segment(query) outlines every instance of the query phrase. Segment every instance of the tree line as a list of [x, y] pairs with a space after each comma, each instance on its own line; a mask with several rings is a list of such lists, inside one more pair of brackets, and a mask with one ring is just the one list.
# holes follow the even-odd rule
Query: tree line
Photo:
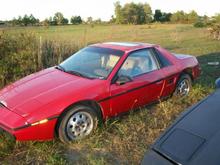
[[64, 16], [61, 12], [56, 12], [53, 17], [46, 18], [45, 20], [41, 21], [37, 18], [35, 18], [32, 14], [30, 15], [24, 15], [23, 17], [19, 16], [18, 18], [13, 18], [12, 20], [6, 21], [0, 21], [0, 25], [7, 24], [5, 25], [20, 26], [32, 26], [36, 25], [37, 26], [42, 25], [46, 26], [53, 25], [66, 25], [70, 23], [73, 24], [81, 24], [83, 21], [81, 17], [79, 16], [72, 16], [70, 20], [69, 20], [66, 18]]
[[183, 11], [178, 11], [173, 13], [169, 13], [163, 12], [159, 9], [156, 9], [153, 14], [151, 7], [148, 3], [133, 3], [135, 2], [128, 3], [123, 6], [121, 5], [119, 1], [114, 4], [115, 8], [115, 15], [116, 16], [112, 17], [112, 22], [114, 22], [118, 24], [142, 24], [158, 22], [162, 23], [166, 22], [175, 23], [194, 24], [194, 26], [198, 27], [203, 26], [210, 25], [214, 23], [220, 23], [220, 14], [215, 15], [217, 16], [209, 17], [205, 15], [201, 17], [196, 11], [192, 10], [191, 12], [187, 13]]
[[73, 16], [69, 19], [64, 17], [64, 15], [60, 12], [58, 12], [54, 14], [54, 16], [49, 17], [42, 21], [41, 21], [33, 16], [32, 14], [30, 15], [24, 15], [23, 17], [19, 16], [18, 18], [13, 18], [12, 20], [6, 21], [0, 21], [0, 25], [4, 25], [19, 26], [49, 26], [64, 25], [71, 24], [75, 25], [82, 24], [98, 24], [107, 23], [99, 19], [95, 19], [95, 20], [91, 17], [89, 17], [85, 20], [82, 19], [81, 16], [77, 15], [78, 16]]
[[197, 11], [191, 11], [190, 13], [186, 13], [183, 11], [178, 11], [174, 13], [169, 13], [163, 12], [159, 9], [156, 9], [154, 13], [153, 13], [151, 8], [149, 4], [145, 3], [144, 4], [142, 3], [136, 4], [132, 2], [133, 3], [128, 3], [126, 4], [122, 7], [119, 2], [115, 2], [115, 22], [119, 24], [143, 24], [155, 22], [159, 22], [163, 23], [164, 22], [183, 23], [192, 23], [196, 22], [199, 18], [200, 16], [195, 12]]
[[73, 16], [69, 19], [65, 18], [64, 15], [60, 12], [55, 13], [54, 16], [45, 19], [45, 20], [41, 21], [37, 18], [35, 18], [32, 14], [28, 16], [29, 15], [20, 16], [9, 21], [0, 21], [0, 25], [5, 24], [14, 26], [19, 25], [19, 26], [38, 25], [48, 26], [55, 25], [64, 25], [71, 24], [75, 25], [82, 24], [101, 24], [105, 23], [124, 24], [145, 24], [157, 22], [164, 23], [164, 22], [177, 23], [184, 23], [193, 24], [197, 27], [202, 27], [213, 23], [220, 22], [220, 14], [217, 15], [211, 18], [205, 15], [203, 16], [199, 16], [196, 11], [192, 11], [188, 13], [182, 11], [178, 11], [173, 13], [169, 13], [163, 12], [159, 9], [157, 9], [153, 12], [150, 5], [147, 3], [136, 3], [132, 2], [130, 3], [126, 3], [123, 7], [119, 1], [114, 4], [115, 10], [114, 9], [115, 14], [111, 18], [109, 21], [105, 22], [100, 19], [93, 20], [93, 18], [89, 17], [85, 20], [82, 19], [81, 16]]

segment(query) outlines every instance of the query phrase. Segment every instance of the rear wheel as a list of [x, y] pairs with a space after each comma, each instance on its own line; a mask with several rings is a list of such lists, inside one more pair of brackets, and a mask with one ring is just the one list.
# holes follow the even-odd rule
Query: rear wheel
[[69, 142], [79, 139], [81, 139], [89, 135], [95, 130], [97, 126], [98, 120], [95, 110], [87, 106], [81, 105], [79, 105], [67, 111], [61, 119], [58, 128], [58, 134], [61, 141], [66, 143]]
[[185, 74], [181, 76], [177, 84], [174, 94], [176, 96], [184, 97], [188, 95], [192, 87], [192, 81], [191, 77], [187, 74]]

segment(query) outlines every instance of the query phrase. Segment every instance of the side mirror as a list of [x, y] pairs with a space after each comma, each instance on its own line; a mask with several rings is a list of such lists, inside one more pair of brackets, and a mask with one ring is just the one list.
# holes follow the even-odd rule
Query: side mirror
[[132, 81], [132, 78], [129, 76], [125, 75], [121, 75], [117, 78], [116, 83], [118, 85], [123, 85], [124, 84]]
[[220, 88], [220, 78], [218, 78], [215, 82], [216, 88]]

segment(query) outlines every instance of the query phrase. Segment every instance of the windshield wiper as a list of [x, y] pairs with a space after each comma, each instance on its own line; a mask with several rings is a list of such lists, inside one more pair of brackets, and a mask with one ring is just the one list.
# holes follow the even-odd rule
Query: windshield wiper
[[60, 65], [56, 66], [55, 67], [55, 68], [64, 72], [66, 72], [64, 67], [63, 67]]
[[[60, 65], [59, 65], [55, 67], [57, 69], [70, 74], [76, 75], [81, 77], [90, 78], [88, 79], [93, 79], [98, 78], [94, 76], [89, 76], [84, 74], [77, 71], [71, 70], [65, 70], [65, 68]], [[97, 77], [100, 79], [103, 79], [103, 77]]]
[[90, 76], [84, 74], [77, 71], [71, 70], [67, 71], [64, 72], [75, 75], [82, 77], [89, 78], [90, 79], [94, 79], [94, 77], [90, 77]]
[[66, 72], [65, 68], [64, 68], [60, 65], [59, 65], [55, 67], [57, 69], [70, 74], [76, 75], [82, 77], [87, 77], [85, 75], [79, 72], [71, 70], [67, 71]]

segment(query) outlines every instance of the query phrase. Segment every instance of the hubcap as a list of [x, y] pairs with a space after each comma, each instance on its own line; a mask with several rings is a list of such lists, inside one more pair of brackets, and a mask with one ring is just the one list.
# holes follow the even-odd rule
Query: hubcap
[[182, 80], [178, 86], [177, 91], [178, 95], [183, 96], [185, 96], [189, 94], [190, 88], [189, 81], [186, 79], [183, 80], [183, 82]]
[[74, 114], [70, 117], [70, 118], [67, 124], [67, 131], [68, 135], [70, 138], [72, 140], [81, 138], [91, 133], [91, 132], [93, 128], [93, 124], [94, 126], [93, 120], [90, 114], [86, 112], [78, 112]]

